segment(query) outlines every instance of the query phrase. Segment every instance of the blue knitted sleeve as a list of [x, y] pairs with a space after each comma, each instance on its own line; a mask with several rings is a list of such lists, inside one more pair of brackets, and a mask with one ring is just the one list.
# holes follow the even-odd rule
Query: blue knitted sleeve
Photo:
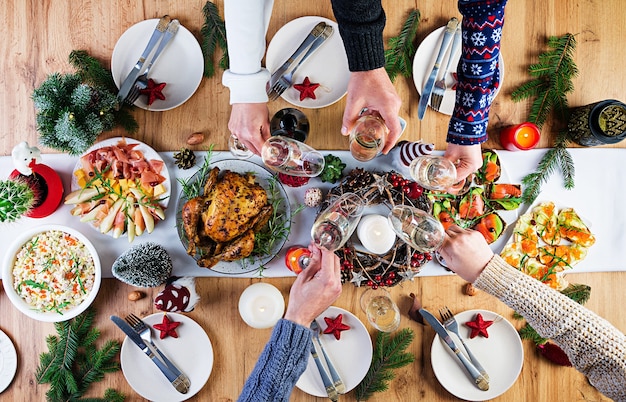
[[500, 43], [504, 18], [504, 10], [507, 0], [459, 0], [458, 7], [463, 16], [462, 25], [462, 54], [457, 70], [457, 84], [455, 105], [448, 129], [447, 142], [460, 145], [471, 145], [483, 143], [487, 140], [488, 119], [490, 107], [499, 85], [499, 65]]
[[295, 384], [306, 368], [308, 359], [312, 334], [310, 329], [288, 320], [281, 319], [274, 327], [271, 337], [260, 356], [252, 372], [248, 378], [238, 399], [239, 402], [288, 401]]

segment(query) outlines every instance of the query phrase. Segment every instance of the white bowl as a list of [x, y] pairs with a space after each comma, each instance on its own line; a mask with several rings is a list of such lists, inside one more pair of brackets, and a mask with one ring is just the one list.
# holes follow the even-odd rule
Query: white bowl
[[[44, 225], [32, 228], [20, 233], [12, 244], [8, 247], [2, 268], [2, 281], [4, 289], [10, 300], [16, 308], [29, 317], [40, 321], [51, 322], [59, 322], [68, 320], [78, 315], [86, 310], [96, 298], [101, 282], [102, 277], [100, 261], [96, 250], [91, 242], [81, 233], [71, 228], [60, 225]], [[13, 285], [13, 268], [17, 254], [23, 245], [25, 244], [37, 234], [47, 232], [53, 230], [57, 230], [70, 234], [82, 242], [87, 248], [93, 259], [95, 271], [94, 283], [92, 289], [82, 303], [61, 313], [54, 311], [41, 312], [35, 309], [29, 304], [18, 294]]]

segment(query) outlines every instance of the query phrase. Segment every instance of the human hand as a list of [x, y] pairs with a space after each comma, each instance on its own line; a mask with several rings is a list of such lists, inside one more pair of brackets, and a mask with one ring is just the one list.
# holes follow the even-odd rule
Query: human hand
[[359, 117], [361, 111], [365, 108], [377, 112], [385, 122], [389, 130], [385, 145], [382, 151], [385, 154], [389, 152], [395, 144], [401, 134], [402, 129], [398, 117], [399, 110], [401, 106], [401, 100], [394, 87], [385, 69], [381, 67], [375, 70], [365, 71], [351, 72], [347, 92], [347, 99], [343, 117], [342, 127], [341, 131], [343, 135], [347, 135]]
[[457, 175], [457, 183], [463, 180], [472, 173], [479, 169], [482, 165], [482, 150], [480, 144], [470, 145], [460, 145], [449, 143], [448, 142], [444, 157], [452, 162], [456, 165]]
[[332, 252], [318, 248], [311, 243], [309, 247], [311, 254], [311, 260], [307, 267], [299, 274], [291, 287], [287, 310], [284, 318], [309, 328], [311, 322], [332, 304], [341, 295], [340, 259]]
[[469, 229], [464, 229], [452, 224], [446, 231], [446, 235], [442, 247], [438, 250], [445, 260], [448, 267], [462, 278], [473, 283], [478, 277], [482, 271], [492, 258], [494, 254], [483, 237], [479, 232]]
[[231, 133], [244, 145], [255, 154], [260, 156], [262, 147], [264, 143], [270, 136], [270, 131], [269, 110], [266, 103], [233, 103], [228, 128]]

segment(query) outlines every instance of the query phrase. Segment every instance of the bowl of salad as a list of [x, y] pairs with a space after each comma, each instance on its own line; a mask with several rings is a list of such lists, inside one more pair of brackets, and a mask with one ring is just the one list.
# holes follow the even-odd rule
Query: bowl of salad
[[96, 298], [101, 282], [101, 267], [98, 254], [92, 243], [81, 233], [74, 229], [60, 225], [43, 225], [22, 231], [8, 248], [3, 264], [2, 281], [6, 294], [15, 307], [30, 318], [47, 322], [57, 322], [69, 320], [86, 310]]

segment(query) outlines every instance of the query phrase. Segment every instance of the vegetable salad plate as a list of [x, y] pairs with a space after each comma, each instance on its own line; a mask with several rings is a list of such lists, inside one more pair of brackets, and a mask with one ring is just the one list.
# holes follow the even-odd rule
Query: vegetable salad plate
[[332, 26], [333, 33], [298, 69], [293, 77], [293, 84], [302, 84], [307, 76], [312, 83], [319, 83], [320, 85], [315, 91], [316, 99], [308, 98], [300, 100], [300, 92], [292, 86], [281, 95], [286, 101], [298, 107], [311, 108], [320, 108], [328, 106], [336, 102], [346, 94], [350, 75], [347, 58], [339, 32], [337, 23], [326, 18], [314, 16], [306, 16], [292, 20], [280, 29], [271, 40], [268, 46], [266, 56], [266, 67], [271, 72], [276, 71], [289, 57], [296, 49], [316, 24], [322, 21]]
[[[226, 171], [230, 171], [244, 175], [252, 172], [257, 183], [267, 191], [268, 202], [274, 206], [274, 212], [269, 224], [259, 233], [268, 235], [267, 241], [261, 241], [264, 249], [260, 250], [257, 243], [252, 255], [235, 261], [219, 261], [209, 269], [220, 273], [233, 275], [253, 272], [269, 262], [279, 253], [286, 241], [291, 225], [291, 211], [289, 199], [283, 186], [277, 178], [271, 172], [261, 165], [247, 160], [231, 159], [219, 160], [211, 163], [210, 168], [219, 168], [220, 176]], [[182, 209], [189, 199], [183, 190], [179, 198], [176, 213], [177, 230], [183, 247], [187, 249], [189, 244], [182, 220]], [[201, 183], [198, 195], [202, 195], [205, 177], [201, 177], [201, 171], [197, 171], [188, 181], [187, 186]], [[284, 236], [269, 236], [270, 231], [269, 226], [273, 226], [284, 233]], [[194, 260], [198, 261], [203, 256], [199, 247], [197, 252], [193, 256]]]
[[14, 345], [8, 336], [0, 329], [0, 393], [2, 393], [11, 383], [17, 370], [17, 353]]
[[[156, 100], [152, 105], [148, 105], [146, 96], [140, 96], [133, 104], [143, 109], [154, 111], [163, 111], [175, 108], [188, 100], [196, 91], [201, 81], [204, 67], [204, 60], [199, 43], [190, 31], [181, 25], [178, 31], [151, 68], [149, 77], [158, 83], [167, 83], [162, 92], [166, 100]], [[142, 21], [132, 26], [122, 34], [115, 46], [111, 58], [111, 68], [114, 81], [119, 88], [139, 58], [159, 20], [159, 18]], [[151, 59], [151, 54], [146, 61], [146, 66]]]
[[159, 154], [152, 148], [143, 142], [130, 138], [115, 137], [99, 142], [91, 147], [80, 157], [75, 166], [71, 184], [72, 193], [67, 196], [65, 203], [74, 205], [70, 213], [95, 229], [114, 237], [127, 236], [129, 241], [145, 232], [150, 233], [158, 222], [165, 219], [166, 209], [169, 203], [171, 191], [171, 181], [167, 167]]
[[171, 336], [160, 339], [158, 330], [155, 330], [152, 325], [162, 323], [163, 313], [156, 313], [143, 318], [147, 325], [151, 327], [152, 338], [157, 347], [184, 373], [189, 377], [191, 385], [187, 394], [180, 394], [170, 383], [155, 364], [130, 340], [126, 337], [123, 341], [120, 354], [121, 368], [126, 379], [132, 388], [143, 397], [151, 401], [161, 401], [174, 402], [189, 399], [199, 392], [207, 382], [212, 370], [214, 359], [214, 353], [211, 341], [205, 331], [197, 322], [185, 315], [174, 313], [166, 313], [172, 321], [181, 323], [176, 329], [178, 339]]
[[[371, 364], [373, 349], [370, 336], [364, 324], [353, 314], [339, 307], [331, 306], [315, 319], [323, 332], [327, 327], [324, 317], [334, 319], [341, 313], [343, 317], [342, 322], [351, 328], [341, 332], [339, 341], [331, 334], [320, 333], [320, 340], [323, 344], [325, 350], [346, 387], [346, 393], [357, 386], [364, 378]], [[328, 397], [318, 370], [313, 358], [309, 353], [307, 367], [296, 384], [298, 388], [307, 393], [319, 397]], [[325, 365], [324, 358], [320, 356], [323, 364]]]
[[[413, 62], [413, 78], [417, 91], [421, 95], [424, 86], [433, 67], [443, 39], [443, 33], [446, 27], [444, 26], [435, 30], [426, 37], [420, 44], [415, 54]], [[439, 74], [438, 79], [442, 77], [443, 71], [449, 57], [453, 58], [446, 76], [446, 82], [447, 86], [440, 107], [438, 111], [447, 115], [451, 115], [453, 111], [455, 102], [455, 94], [456, 90], [453, 84], [456, 84], [456, 71], [461, 55], [461, 46], [456, 53], [450, 56], [450, 48], [445, 55]], [[504, 64], [501, 52], [499, 56], [500, 82], [502, 84], [504, 76]], [[501, 84], [496, 91], [496, 96], [499, 91]]]
[[[472, 352], [484, 367], [490, 378], [489, 390], [483, 391], [477, 388], [458, 359], [438, 335], [435, 335], [431, 349], [431, 362], [435, 376], [444, 388], [460, 399], [472, 401], [482, 401], [495, 398], [507, 391], [515, 382], [520, 374], [523, 362], [523, 353], [522, 342], [516, 329], [505, 319], [498, 314], [487, 310], [469, 310], [454, 315], [459, 327], [459, 332]], [[478, 335], [472, 339], [469, 338], [470, 330], [464, 323], [474, 320], [477, 313], [481, 314], [484, 320], [495, 322], [487, 328], [488, 338]], [[454, 334], [450, 332], [451, 339], [462, 349], [461, 343]]]

